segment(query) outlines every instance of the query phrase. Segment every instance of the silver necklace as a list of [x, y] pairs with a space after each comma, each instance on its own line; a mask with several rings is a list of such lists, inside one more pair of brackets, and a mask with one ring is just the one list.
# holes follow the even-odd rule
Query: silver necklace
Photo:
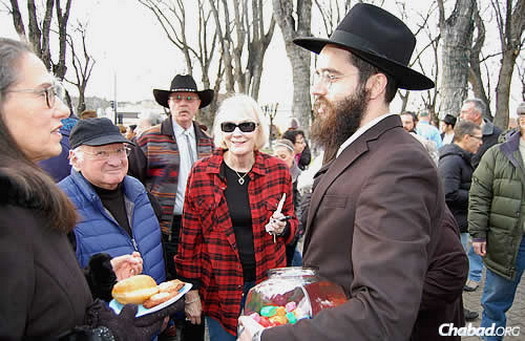
[[239, 177], [238, 182], [241, 186], [245, 183], [244, 177], [245, 178], [249, 173], [249, 171], [247, 172], [242, 176], [235, 170], [234, 170], [238, 177]]

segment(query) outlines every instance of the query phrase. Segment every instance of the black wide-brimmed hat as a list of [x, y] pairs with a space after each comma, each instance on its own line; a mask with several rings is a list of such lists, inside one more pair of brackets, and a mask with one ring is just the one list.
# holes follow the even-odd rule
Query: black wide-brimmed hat
[[434, 82], [422, 74], [408, 67], [416, 42], [415, 36], [401, 20], [388, 12], [374, 5], [358, 3], [348, 13], [328, 39], [308, 37], [294, 39], [294, 43], [315, 53], [319, 53], [326, 44], [334, 44], [344, 48], [393, 77], [396, 81], [399, 88], [411, 90], [421, 90], [434, 88]]
[[201, 91], [197, 90], [197, 86], [195, 81], [191, 75], [176, 75], [173, 79], [170, 86], [170, 90], [166, 90], [154, 89], [153, 94], [157, 102], [164, 107], [169, 108], [168, 101], [170, 94], [174, 92], [192, 92], [197, 93], [201, 101], [199, 108], [203, 108], [210, 104], [212, 100], [214, 95], [214, 91], [210, 89], [203, 90]]

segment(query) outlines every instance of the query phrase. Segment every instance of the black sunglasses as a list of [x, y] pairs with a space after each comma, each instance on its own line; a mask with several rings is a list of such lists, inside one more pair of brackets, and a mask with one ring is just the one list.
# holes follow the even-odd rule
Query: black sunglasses
[[243, 132], [247, 133], [249, 132], [253, 132], [256, 128], [258, 124], [254, 122], [244, 122], [237, 124], [230, 122], [224, 122], [222, 123], [221, 124], [221, 129], [223, 132], [230, 133], [234, 131], [237, 127]]

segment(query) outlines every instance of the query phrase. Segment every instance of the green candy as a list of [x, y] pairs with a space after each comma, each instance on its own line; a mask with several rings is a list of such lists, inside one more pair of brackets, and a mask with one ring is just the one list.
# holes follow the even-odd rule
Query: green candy
[[294, 324], [298, 321], [297, 320], [295, 314], [293, 312], [289, 312], [285, 314], [286, 318], [288, 319], [289, 323]]
[[264, 306], [261, 310], [260, 314], [261, 316], [270, 317], [274, 316], [276, 313], [277, 307], [273, 306]]

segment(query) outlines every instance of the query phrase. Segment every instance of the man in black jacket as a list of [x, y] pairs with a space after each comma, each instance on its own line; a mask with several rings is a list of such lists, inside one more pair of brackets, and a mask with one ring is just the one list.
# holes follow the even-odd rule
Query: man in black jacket
[[[472, 175], [474, 169], [471, 161], [472, 157], [479, 149], [482, 144], [482, 132], [480, 127], [472, 122], [465, 120], [460, 122], [455, 126], [453, 143], [442, 147], [440, 151], [438, 170], [443, 184], [446, 203], [453, 214], [458, 224], [461, 234], [461, 241], [466, 252], [468, 241], [468, 226], [467, 222], [468, 202], [468, 193], [470, 188]], [[466, 320], [472, 320], [477, 318], [479, 314], [473, 311], [465, 309], [465, 316]]]
[[[502, 130], [486, 119], [487, 114], [486, 113], [487, 109], [486, 105], [481, 99], [475, 98], [471, 98], [464, 100], [460, 113], [460, 119], [470, 121], [480, 126], [482, 130], [482, 138], [483, 143], [476, 153], [472, 157], [472, 164], [475, 169], [478, 165], [483, 155], [489, 148], [498, 143], [498, 139], [502, 133]], [[468, 252], [469, 262], [469, 273], [468, 280], [464, 289], [466, 291], [474, 291], [477, 289], [482, 278], [483, 262], [481, 257], [474, 252], [472, 248], [469, 248]]]
[[470, 121], [480, 126], [482, 131], [482, 145], [472, 157], [472, 163], [475, 169], [476, 168], [483, 155], [489, 148], [498, 143], [498, 139], [502, 132], [502, 130], [489, 121], [484, 118], [486, 110], [486, 105], [482, 100], [475, 98], [465, 99], [461, 108], [460, 115], [461, 120], [465, 120]]

